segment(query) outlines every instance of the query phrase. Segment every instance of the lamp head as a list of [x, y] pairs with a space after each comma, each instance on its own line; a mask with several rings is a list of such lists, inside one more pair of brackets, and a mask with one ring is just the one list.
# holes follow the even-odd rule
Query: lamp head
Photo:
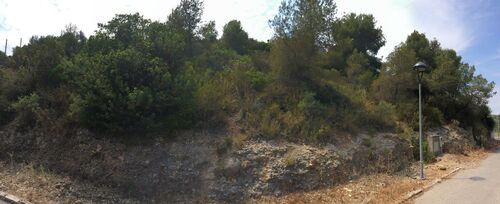
[[419, 63], [416, 63], [413, 67], [414, 70], [419, 72], [422, 73], [426, 71], [428, 67], [425, 63], [421, 62], [417, 62]]

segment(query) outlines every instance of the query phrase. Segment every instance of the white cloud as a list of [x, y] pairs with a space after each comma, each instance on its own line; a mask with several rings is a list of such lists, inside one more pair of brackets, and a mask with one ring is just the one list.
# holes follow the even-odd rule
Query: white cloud
[[232, 19], [241, 21], [243, 29], [248, 32], [250, 37], [265, 41], [271, 38], [273, 32], [271, 28], [269, 27], [268, 22], [277, 12], [279, 7], [280, 1], [278, 0], [254, 0], [250, 1], [234, 0], [205, 0], [205, 8], [204, 19], [209, 20], [215, 20], [220, 34], [224, 25]]
[[[463, 51], [470, 46], [474, 39], [473, 31], [467, 24], [467, 20], [473, 12], [468, 1], [458, 0], [434, 1], [436, 0], [414, 0], [411, 4], [411, 19], [415, 29], [425, 32], [430, 38], [436, 38], [445, 47], [454, 49], [459, 52]], [[480, 18], [478, 15], [476, 18]]]
[[494, 60], [499, 59], [500, 59], [500, 47], [496, 49], [496, 52], [494, 56], [493, 57]]
[[[57, 34], [69, 23], [75, 24], [88, 35], [92, 34], [97, 28], [97, 23], [108, 22], [115, 14], [124, 13], [132, 13], [139, 12], [147, 18], [164, 21], [173, 8], [181, 1], [179, 0], [89, 0], [85, 1], [77, 0], [0, 0], [0, 26], [5, 28], [9, 31], [0, 31], [0, 41], [8, 38], [12, 44], [18, 44], [19, 38], [28, 39], [33, 35], [40, 35]], [[379, 56], [387, 56], [395, 46], [404, 41], [407, 35], [416, 29], [427, 34], [431, 38], [437, 38], [443, 46], [461, 51], [468, 47], [474, 38], [467, 28], [464, 20], [467, 7], [458, 0], [446, 0], [442, 1], [426, 0], [380, 0], [376, 1], [356, 0], [336, 0], [340, 14], [352, 12], [373, 14], [377, 20], [377, 24], [382, 27], [387, 41], [386, 46], [380, 50]], [[277, 12], [281, 0], [255, 0], [251, 1], [237, 0], [205, 0], [205, 12], [203, 17], [205, 21], [215, 20], [220, 33], [223, 25], [233, 19], [240, 20], [244, 28], [251, 37], [261, 40], [268, 40], [272, 35], [272, 31], [269, 27], [268, 22]], [[424, 9], [425, 13], [419, 12]]]
[[[165, 21], [173, 8], [179, 4], [180, 0], [90, 0], [84, 1], [75, 0], [0, 0], [0, 26], [5, 27], [7, 31], [0, 29], [0, 42], [8, 38], [10, 47], [19, 45], [19, 39], [23, 37], [23, 42], [27, 42], [30, 37], [34, 35], [57, 35], [69, 23], [75, 24], [80, 29], [88, 36], [92, 34], [97, 28], [97, 23], [103, 23], [109, 21], [115, 14], [132, 13], [138, 12], [148, 18], [155, 20]], [[278, 0], [269, 1], [263, 0], [248, 1], [232, 0], [205, 0], [205, 11], [203, 17], [205, 21], [211, 20], [215, 20], [220, 33], [223, 25], [232, 19], [236, 19], [241, 21], [244, 28], [248, 31], [250, 36], [262, 40], [266, 40], [271, 37], [272, 31], [269, 27], [267, 21], [277, 12], [279, 4]]]
[[353, 12], [356, 13], [372, 14], [375, 18], [378, 26], [381, 26], [387, 42], [385, 46], [381, 48], [378, 54], [385, 57], [399, 44], [407, 38], [405, 37], [415, 29], [411, 23], [410, 9], [410, 3], [397, 0], [381, 0], [377, 1], [355, 0], [338, 0], [337, 3], [338, 10], [340, 15]]
[[143, 0], [144, 1], [121, 0], [111, 0], [107, 1], [93, 0], [82, 1], [76, 0], [0, 0], [0, 13], [4, 19], [4, 24], [7, 28], [7, 31], [0, 31], [0, 39], [8, 38], [11, 46], [18, 45], [20, 38], [23, 38], [23, 42], [27, 42], [30, 37], [34, 35], [57, 35], [68, 24], [73, 23], [87, 35], [92, 34], [97, 28], [97, 23], [108, 22], [115, 14], [124, 13], [132, 13], [139, 12], [145, 16], [156, 20], [165, 19], [172, 9], [179, 1]]
[[468, 1], [450, 0], [434, 1], [436, 0], [410, 0], [406, 1], [394, 0], [364, 1], [365, 0], [338, 0], [337, 3], [340, 13], [346, 13], [351, 12], [373, 14], [377, 21], [377, 25], [382, 27], [387, 42], [385, 47], [381, 48], [378, 56], [387, 56], [393, 49], [396, 46], [405, 40], [408, 35], [415, 30], [423, 32], [431, 39], [435, 38], [440, 41], [443, 47], [455, 49], [459, 52], [463, 51], [470, 46], [474, 39], [473, 30], [468, 28], [467, 22], [468, 14], [477, 14], [472, 17], [476, 19], [484, 17], [484, 15], [480, 15], [470, 10]]

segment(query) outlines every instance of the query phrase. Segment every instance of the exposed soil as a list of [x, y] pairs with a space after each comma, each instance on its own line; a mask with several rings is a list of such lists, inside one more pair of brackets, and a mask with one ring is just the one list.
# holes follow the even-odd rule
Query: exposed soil
[[[366, 176], [332, 188], [323, 189], [315, 191], [294, 193], [279, 197], [271, 197], [269, 196], [254, 200], [251, 203], [346, 203], [399, 203], [403, 201], [410, 192], [417, 190], [457, 168], [474, 168], [488, 155], [488, 151], [481, 149], [476, 149], [463, 154], [446, 154], [439, 158], [436, 163], [426, 165], [425, 170], [426, 179], [424, 181], [417, 179], [418, 163], [413, 164], [412, 167], [395, 175], [381, 174]], [[405, 203], [412, 203], [411, 199]]]
[[72, 178], [51, 172], [31, 164], [17, 164], [0, 162], [0, 191], [13, 195], [35, 204], [38, 203], [48, 204], [53, 203], [66, 203], [70, 204], [87, 203], [121, 203], [125, 204], [132, 203], [142, 203], [106, 186], [99, 186], [85, 181], [72, 179]]
[[[486, 158], [488, 152], [483, 149], [475, 149], [466, 155], [448, 154], [438, 158], [438, 162], [426, 165], [425, 171], [427, 180], [423, 181], [416, 179], [417, 164], [395, 175], [381, 174], [366, 176], [335, 187], [307, 192], [298, 192], [279, 197], [268, 196], [258, 199], [249, 200], [249, 203], [399, 203], [411, 192], [450, 172], [456, 168], [475, 168], [482, 159]], [[34, 203], [142, 203], [107, 186], [99, 186], [85, 181], [73, 179], [67, 176], [62, 176], [29, 164], [13, 164], [0, 162], [0, 190], [17, 196]]]
[[392, 133], [362, 134], [346, 137], [345, 141], [325, 144], [301, 144], [284, 141], [273, 141], [249, 138], [234, 127], [228, 130], [210, 131], [188, 131], [176, 134], [175, 138], [159, 135], [133, 137], [138, 141], [130, 141], [98, 136], [83, 128], [60, 133], [35, 129], [19, 133], [10, 127], [0, 132], [0, 191], [4, 191], [36, 203], [246, 203], [387, 203], [396, 202], [409, 192], [458, 167], [467, 167], [487, 155], [482, 151], [472, 151], [462, 146], [451, 146], [446, 144], [471, 144], [470, 135], [465, 131], [456, 131], [453, 127], [435, 131], [436, 135], [443, 136], [447, 148], [461, 153], [441, 157], [437, 163], [426, 167], [427, 181], [416, 180], [416, 165], [411, 163], [413, 155], [409, 142]]
[[[11, 131], [0, 132], [0, 156], [3, 160], [42, 166], [57, 175], [69, 176], [72, 182], [80, 180], [87, 181], [97, 186], [103, 186], [138, 200], [144, 203], [239, 203], [265, 195], [280, 196], [295, 192], [308, 191], [331, 187], [355, 178], [379, 172], [393, 173], [406, 168], [410, 162], [412, 155], [409, 144], [394, 134], [382, 133], [373, 135], [361, 134], [337, 146], [333, 144], [298, 144], [285, 141], [265, 141], [257, 139], [247, 139], [243, 136], [229, 131], [212, 132], [198, 131], [179, 133], [174, 140], [159, 136], [137, 142], [126, 142], [99, 137], [87, 130], [82, 129], [63, 135], [54, 134], [34, 130], [22, 133]], [[92, 190], [88, 195], [77, 196], [78, 199], [91, 199]], [[104, 196], [106, 203], [120, 202], [111, 198], [108, 202]], [[12, 169], [12, 173], [24, 170], [20, 169]]]

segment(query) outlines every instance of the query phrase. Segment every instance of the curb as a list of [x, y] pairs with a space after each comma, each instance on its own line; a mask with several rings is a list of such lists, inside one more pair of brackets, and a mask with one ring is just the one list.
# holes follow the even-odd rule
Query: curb
[[426, 185], [422, 188], [411, 192], [403, 199], [399, 202], [397, 203], [403, 203], [411, 199], [427, 190], [431, 188], [437, 184], [442, 182], [442, 180], [447, 178], [462, 169], [461, 167], [455, 169], [449, 173], [445, 175], [440, 178], [434, 180], [430, 183]]
[[23, 200], [13, 195], [8, 194], [4, 192], [0, 191], [0, 200], [10, 204], [31, 204], [30, 202], [26, 201]]
[[452, 171], [441, 178], [442, 179], [448, 178], [448, 177], [462, 169], [463, 168], [458, 167], [460, 168], [457, 168]]

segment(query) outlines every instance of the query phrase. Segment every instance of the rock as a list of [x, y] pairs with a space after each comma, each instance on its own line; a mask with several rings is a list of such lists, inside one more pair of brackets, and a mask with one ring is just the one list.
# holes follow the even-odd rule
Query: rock
[[250, 161], [246, 160], [242, 162], [242, 167], [243, 169], [247, 169], [251, 167], [252, 163]]
[[94, 152], [99, 153], [102, 149], [102, 147], [99, 143], [96, 148], [96, 151]]
[[237, 176], [241, 169], [241, 162], [239, 159], [231, 157], [232, 158], [227, 159], [225, 162], [223, 169], [225, 176], [229, 177], [233, 177]]

